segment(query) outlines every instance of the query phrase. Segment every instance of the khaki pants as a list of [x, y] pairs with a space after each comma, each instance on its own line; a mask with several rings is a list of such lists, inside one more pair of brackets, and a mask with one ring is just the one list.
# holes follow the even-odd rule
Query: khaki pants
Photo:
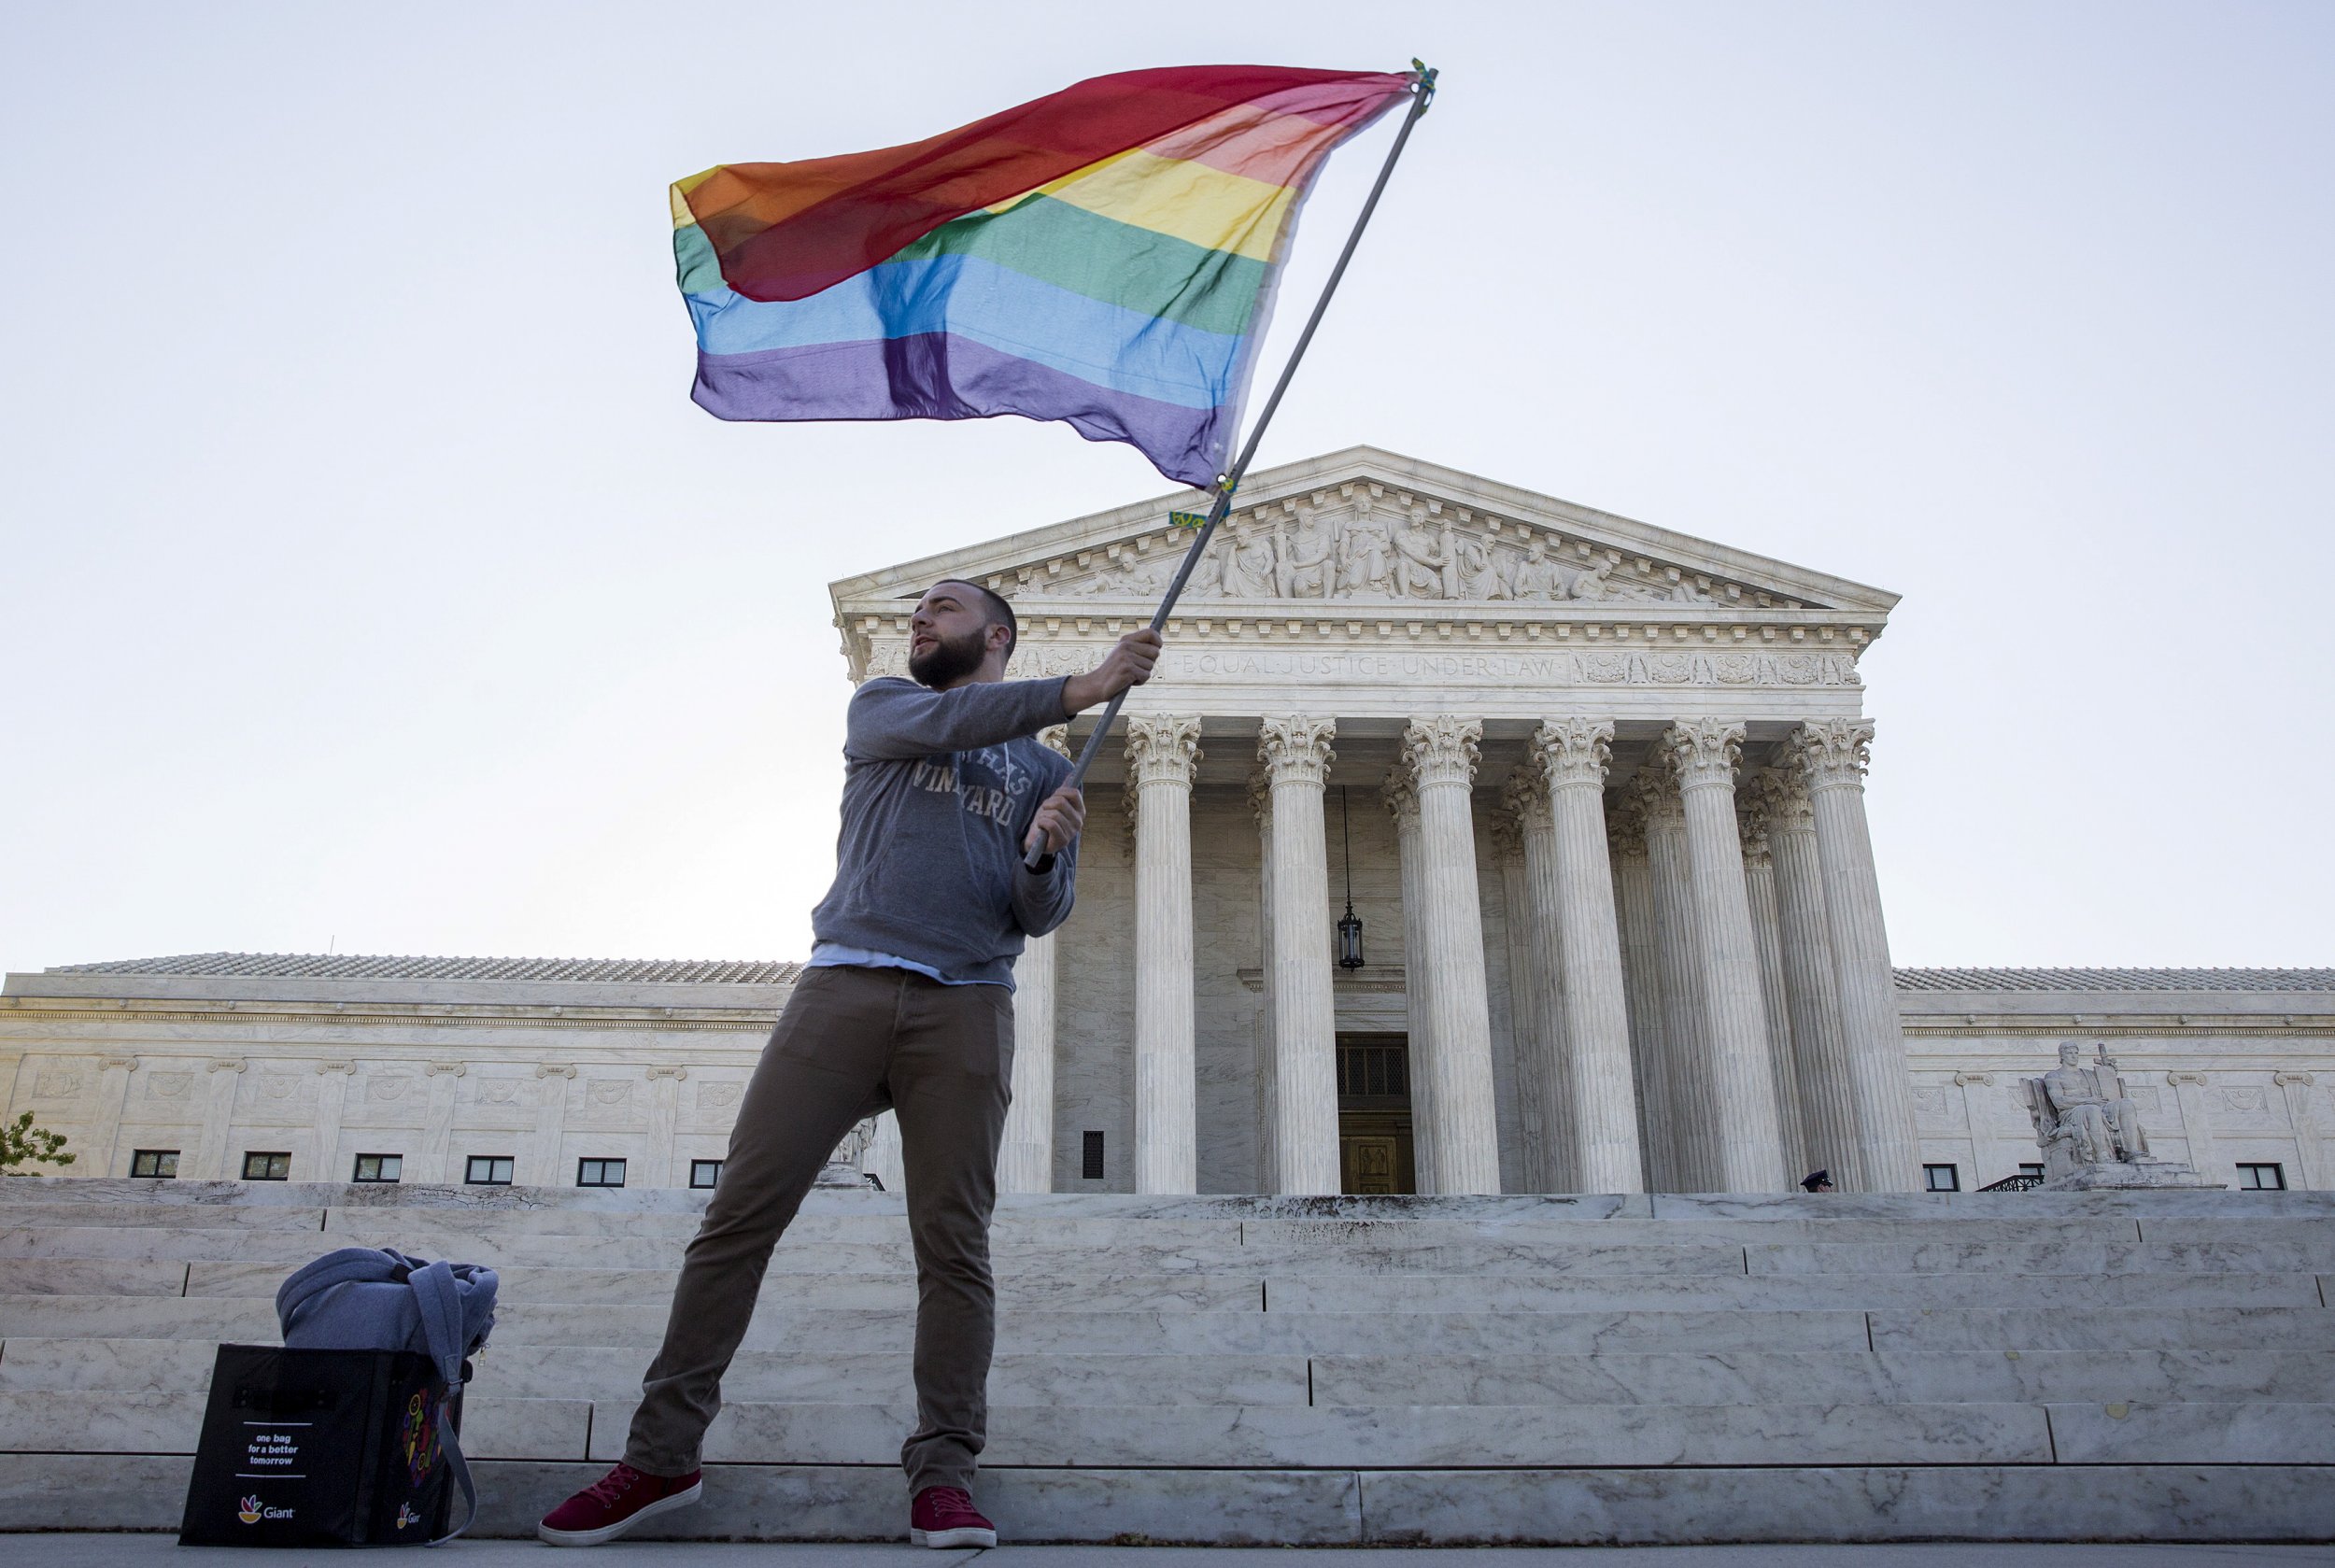
[[701, 1437], [720, 1407], [720, 1381], [746, 1332], [773, 1248], [841, 1137], [857, 1121], [889, 1107], [899, 1118], [919, 1292], [913, 1360], [918, 1424], [901, 1450], [911, 1493], [934, 1485], [969, 1488], [985, 1435], [986, 1385], [994, 1339], [994, 1290], [987, 1249], [998, 1151], [1010, 1094], [1013, 1035], [1012, 993], [997, 985], [948, 986], [906, 970], [828, 966], [805, 969], [759, 1061], [741, 1108], [719, 1180], [701, 1227], [687, 1248], [661, 1349], [647, 1372], [624, 1460], [648, 1475], [681, 1476], [699, 1467]]

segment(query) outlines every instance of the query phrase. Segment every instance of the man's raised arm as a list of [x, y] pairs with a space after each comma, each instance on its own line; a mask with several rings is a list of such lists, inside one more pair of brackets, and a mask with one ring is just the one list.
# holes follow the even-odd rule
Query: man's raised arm
[[1041, 680], [974, 683], [937, 692], [901, 681], [873, 681], [864, 684], [853, 697], [847, 712], [847, 751], [857, 756], [891, 760], [976, 750], [1041, 730], [1064, 721], [1066, 677]]
[[1050, 727], [1150, 678], [1162, 646], [1158, 634], [1146, 628], [1124, 635], [1093, 669], [1076, 676], [1026, 681], [978, 681], [937, 691], [893, 680], [868, 681], [854, 696], [847, 711], [847, 752], [856, 756], [891, 760], [980, 749]]

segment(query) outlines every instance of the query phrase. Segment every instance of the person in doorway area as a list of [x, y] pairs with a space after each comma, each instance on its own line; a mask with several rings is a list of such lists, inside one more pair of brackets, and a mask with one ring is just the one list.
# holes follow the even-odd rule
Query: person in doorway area
[[1083, 804], [1065, 760], [1033, 737], [1151, 677], [1162, 642], [1149, 628], [1127, 634], [1085, 674], [1011, 683], [1003, 678], [1017, 635], [1013, 612], [1003, 599], [969, 582], [941, 581], [922, 596], [910, 623], [909, 675], [866, 681], [849, 703], [837, 877], [813, 915], [814, 948], [748, 1085], [706, 1219], [686, 1250], [661, 1349], [648, 1370], [621, 1464], [544, 1517], [538, 1535], [557, 1545], [595, 1545], [701, 1496], [700, 1439], [720, 1406], [720, 1381], [744, 1335], [771, 1255], [829, 1153], [854, 1123], [888, 1107], [899, 1120], [919, 1293], [913, 1362], [918, 1423], [903, 1447], [913, 1543], [933, 1547], [994, 1547], [997, 1533], [969, 1496], [984, 1433], [995, 1312], [987, 1238], [1013, 1054], [1012, 967], [1027, 938], [1051, 932], [1069, 914]]

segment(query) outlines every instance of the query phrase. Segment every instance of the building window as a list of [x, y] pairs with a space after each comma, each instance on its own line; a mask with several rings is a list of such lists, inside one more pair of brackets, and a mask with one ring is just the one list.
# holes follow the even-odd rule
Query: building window
[[513, 1184], [515, 1174], [515, 1157], [500, 1156], [471, 1156], [467, 1161], [465, 1180], [467, 1184], [507, 1185]]
[[2246, 1190], [2273, 1191], [2285, 1190], [2286, 1186], [2282, 1165], [2277, 1163], [2239, 1163], [2237, 1168], [2240, 1188]]
[[620, 1188], [624, 1186], [626, 1161], [622, 1159], [579, 1159], [576, 1184], [580, 1187]]
[[1407, 1047], [1404, 1042], [1363, 1041], [1350, 1042], [1340, 1039], [1336, 1048], [1337, 1092], [1342, 1098], [1408, 1097]]
[[135, 1178], [176, 1179], [177, 1175], [179, 1150], [138, 1150], [134, 1151], [130, 1175]]
[[1082, 1180], [1099, 1180], [1105, 1178], [1105, 1135], [1102, 1131], [1089, 1130], [1083, 1133], [1082, 1164]]
[[1953, 1164], [1924, 1164], [1925, 1188], [1932, 1192], [1957, 1192], [1960, 1190], [1958, 1166]]
[[716, 1160], [692, 1160], [690, 1167], [689, 1186], [694, 1189], [712, 1189], [716, 1187], [723, 1162]]
[[242, 1176], [247, 1180], [289, 1180], [290, 1156], [289, 1151], [248, 1151], [244, 1157]]
[[358, 1154], [355, 1159], [352, 1180], [359, 1183], [377, 1182], [395, 1183], [402, 1178], [402, 1154]]
[[2041, 1163], [2021, 1163], [2018, 1166], [2018, 1173], [2023, 1176], [2031, 1177], [2039, 1180], [2045, 1177], [2045, 1166]]

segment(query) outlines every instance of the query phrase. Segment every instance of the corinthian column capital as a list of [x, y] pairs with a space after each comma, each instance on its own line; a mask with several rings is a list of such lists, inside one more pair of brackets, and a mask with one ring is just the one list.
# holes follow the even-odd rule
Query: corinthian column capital
[[1742, 724], [1706, 718], [1677, 723], [1663, 736], [1663, 745], [1670, 756], [1681, 791], [1718, 786], [1732, 786], [1747, 728]]
[[1635, 793], [1623, 792], [1616, 795], [1606, 805], [1605, 822], [1609, 855], [1643, 861], [1647, 852], [1645, 839], [1646, 820], [1643, 801]]
[[1481, 722], [1446, 713], [1411, 721], [1402, 737], [1400, 754], [1419, 788], [1438, 784], [1472, 785], [1479, 759], [1482, 728]]
[[1514, 817], [1518, 828], [1522, 831], [1552, 829], [1553, 818], [1548, 783], [1543, 771], [1529, 761], [1511, 773], [1502, 791], [1503, 814]]
[[1267, 769], [1261, 766], [1250, 773], [1246, 781], [1246, 798], [1256, 825], [1262, 829], [1269, 826], [1271, 818], [1271, 803], [1270, 774]]
[[1575, 717], [1544, 721], [1531, 739], [1531, 756], [1551, 787], [1588, 786], [1602, 789], [1609, 770], [1614, 727], [1611, 722]]
[[1861, 780], [1869, 765], [1869, 749], [1875, 728], [1870, 720], [1830, 720], [1804, 722], [1788, 744], [1788, 751], [1812, 790], [1837, 787], [1861, 788]]
[[1488, 813], [1487, 823], [1495, 864], [1521, 860], [1523, 855], [1523, 836], [1526, 826], [1513, 808], [1504, 804], [1503, 808]]
[[1381, 787], [1382, 800], [1397, 823], [1398, 827], [1415, 827], [1419, 820], [1419, 802], [1413, 781], [1405, 766], [1399, 762], [1390, 768]]
[[1037, 733], [1036, 738], [1040, 743], [1067, 758], [1072, 756], [1068, 740], [1068, 725], [1064, 724], [1043, 728]]
[[1666, 748], [1659, 744], [1650, 751], [1627, 787], [1625, 798], [1635, 807], [1638, 817], [1647, 827], [1659, 829], [1676, 826], [1683, 821], [1683, 805], [1673, 760]]
[[1267, 770], [1270, 783], [1299, 782], [1322, 785], [1336, 755], [1330, 743], [1337, 732], [1334, 718], [1294, 715], [1264, 717], [1259, 727], [1258, 757]]
[[1139, 787], [1157, 784], [1191, 784], [1197, 764], [1204, 756], [1198, 746], [1202, 721], [1197, 715], [1158, 715], [1128, 719], [1125, 751], [1129, 783]]

